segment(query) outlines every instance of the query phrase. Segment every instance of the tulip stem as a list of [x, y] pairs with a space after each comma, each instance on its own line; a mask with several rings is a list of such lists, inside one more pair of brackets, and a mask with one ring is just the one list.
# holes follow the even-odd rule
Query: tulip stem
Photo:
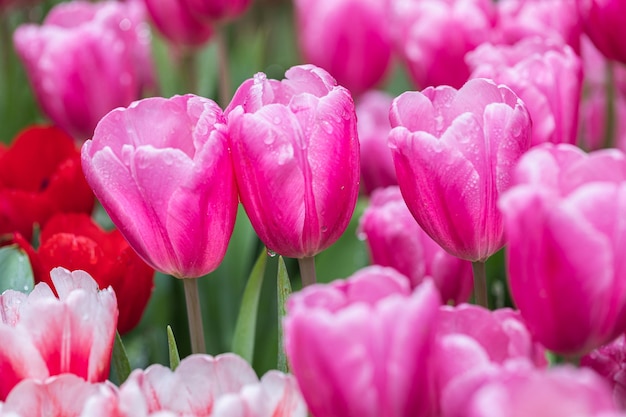
[[226, 26], [216, 28], [215, 40], [217, 51], [217, 56], [219, 68], [219, 102], [223, 109], [226, 107], [230, 101], [230, 86], [231, 82], [230, 77], [228, 50], [225, 34]]
[[302, 284], [302, 288], [316, 283], [315, 259], [314, 256], [308, 257], [298, 258], [299, 265]]
[[475, 261], [477, 262], [472, 262], [472, 266], [474, 283], [474, 302], [478, 305], [489, 309], [488, 301], [487, 292], [487, 284], [485, 263], [480, 261]]
[[183, 81], [184, 92], [187, 93], [198, 94], [198, 60], [197, 51], [192, 48], [186, 48], [181, 52], [180, 63], [180, 71]]
[[605, 95], [606, 102], [605, 117], [605, 128], [604, 147], [607, 148], [613, 147], [615, 143], [616, 125], [616, 97], [615, 88], [614, 69], [614, 65], [612, 61], [607, 61], [605, 69], [605, 86], [606, 90]]
[[199, 296], [198, 285], [197, 279], [191, 278], [183, 279], [189, 326], [192, 350], [192, 353], [206, 353], [203, 327]]

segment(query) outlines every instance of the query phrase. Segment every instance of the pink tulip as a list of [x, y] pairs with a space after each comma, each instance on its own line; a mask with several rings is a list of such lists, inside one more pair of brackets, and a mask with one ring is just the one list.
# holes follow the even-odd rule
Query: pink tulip
[[504, 245], [502, 217], [496, 205], [498, 195], [509, 187], [511, 172], [519, 156], [528, 149], [530, 143], [531, 123], [524, 105], [510, 89], [483, 79], [472, 79], [458, 91], [450, 87], [428, 88], [422, 92], [407, 92], [395, 99], [390, 115], [393, 128], [389, 138], [399, 183], [402, 194], [411, 212], [425, 232], [448, 252], [463, 259], [482, 262]]
[[356, 204], [359, 186], [359, 152], [354, 105], [349, 92], [344, 88], [336, 85], [335, 81], [326, 71], [311, 65], [289, 68], [283, 81], [269, 80], [261, 73], [241, 84], [227, 110], [231, 150], [241, 201], [256, 232], [269, 249], [284, 256], [299, 258], [313, 256], [334, 243], [346, 229]]
[[54, 268], [50, 274], [59, 298], [55, 296], [46, 283], [38, 283], [30, 295], [8, 290], [0, 296], [0, 368], [2, 375], [0, 379], [0, 400], [5, 399], [13, 387], [23, 379], [43, 380], [47, 377], [64, 373], [72, 373], [89, 381], [103, 381], [108, 377], [110, 361], [118, 315], [116, 299], [111, 288], [99, 292], [97, 283], [84, 271], [70, 272], [62, 268]]
[[[72, 374], [64, 374], [55, 377], [49, 378], [44, 381], [38, 381], [31, 379], [24, 380], [13, 389], [6, 399], [5, 403], [0, 405], [0, 415], [8, 417], [96, 417], [96, 414], [86, 413], [85, 409], [91, 401], [98, 397], [111, 397], [116, 395], [116, 388], [110, 383], [91, 384]], [[105, 417], [105, 414], [99, 414], [98, 417]], [[110, 417], [114, 414], [106, 414], [106, 417]]]
[[394, 40], [400, 55], [407, 64], [411, 76], [415, 84], [421, 89], [430, 86], [449, 85], [456, 88], [460, 87], [469, 79], [470, 72], [464, 61], [465, 54], [481, 44], [490, 40], [493, 27], [495, 23], [495, 10], [491, 0], [423, 0], [417, 1], [391, 0], [393, 15]]
[[556, 42], [569, 45], [577, 54], [580, 49], [581, 26], [577, 11], [577, 0], [499, 0], [496, 4], [498, 15], [496, 30], [497, 34], [495, 40], [511, 45], [528, 38], [537, 37], [545, 40], [549, 39]]
[[23, 63], [39, 104], [52, 121], [81, 141], [90, 137], [98, 121], [109, 111], [119, 106], [126, 106], [139, 97], [142, 89], [152, 83], [152, 74], [150, 58], [150, 38], [147, 25], [144, 20], [144, 9], [136, 2], [107, 1], [99, 3], [83, 1], [75, 1], [59, 4], [53, 8], [41, 27], [30, 23], [20, 26], [14, 34], [14, 42], [16, 50]]
[[503, 195], [499, 203], [504, 215], [509, 245], [507, 265], [511, 295], [534, 337], [547, 348], [561, 354], [579, 356], [611, 340], [626, 330], [626, 265], [622, 260], [623, 244], [626, 238], [626, 226], [621, 220], [626, 209], [626, 158], [622, 152], [615, 150], [600, 151], [587, 155], [572, 145], [543, 145], [530, 151], [521, 158], [515, 172], [515, 186]]
[[475, 391], [465, 406], [465, 417], [490, 417], [494, 416], [505, 417], [553, 417], [557, 416], [604, 417], [621, 415], [612, 401], [609, 389], [597, 375], [589, 370], [566, 367], [561, 367], [548, 370], [531, 370], [504, 372], [494, 376]]
[[213, 24], [210, 22], [204, 21], [191, 10], [186, 0], [143, 0], [149, 13], [151, 20], [162, 35], [173, 44], [180, 47], [193, 46], [201, 46], [210, 40], [214, 33]]
[[624, 24], [623, 17], [626, 13], [626, 3], [622, 0], [578, 0], [580, 16], [584, 30], [595, 45], [608, 59], [620, 61], [622, 63], [626, 63], [626, 44], [622, 41], [626, 36], [626, 28]]
[[192, 278], [204, 275], [214, 270], [223, 259], [234, 225], [237, 207], [237, 192], [231, 160], [229, 156], [225, 120], [220, 108], [211, 100], [191, 95], [170, 98], [150, 98], [133, 103], [130, 107], [117, 109], [105, 116], [97, 126], [93, 139], [86, 142], [82, 149], [83, 168], [88, 182], [118, 228], [136, 252], [153, 268], [180, 278]]
[[590, 368], [603, 377], [612, 388], [614, 402], [619, 405], [622, 409], [626, 409], [626, 338], [623, 334], [611, 342], [596, 349], [581, 358], [580, 364], [584, 367]]
[[409, 278], [412, 287], [418, 286], [427, 277], [432, 278], [444, 302], [451, 300], [455, 303], [467, 301], [471, 293], [473, 282], [471, 264], [449, 254], [427, 235], [416, 222], [403, 199], [399, 188], [395, 186], [377, 190], [371, 195], [370, 205], [364, 212], [360, 220], [359, 231], [360, 235], [366, 238], [373, 263], [394, 268]]
[[576, 143], [579, 105], [582, 83], [582, 66], [579, 58], [571, 48], [558, 42], [536, 38], [528, 38], [512, 46], [484, 44], [465, 57], [472, 70], [472, 78], [491, 78], [497, 83], [506, 84], [523, 100], [533, 121], [532, 138], [532, 145], [548, 142], [557, 143]]
[[237, 17], [246, 11], [250, 7], [251, 0], [181, 0], [192, 13], [199, 17], [213, 21], [220, 21], [232, 19]]
[[358, 95], [380, 83], [385, 76], [390, 63], [392, 46], [389, 31], [389, 25], [386, 19], [388, 0], [321, 0], [317, 1], [295, 0], [294, 4], [297, 19], [300, 45], [305, 61], [324, 68], [342, 85], [348, 88], [354, 95]]
[[435, 319], [440, 301], [433, 284], [427, 281], [411, 293], [406, 278], [390, 268], [372, 266], [362, 270], [346, 280], [324, 285], [319, 284], [308, 287], [288, 299], [287, 314], [284, 323], [287, 356], [312, 415], [319, 417], [414, 417], [430, 415], [430, 381], [428, 367]]
[[389, 111], [393, 98], [385, 92], [372, 91], [364, 94], [359, 100], [356, 106], [358, 136], [360, 144], [361, 176], [362, 189], [369, 195], [377, 188], [397, 185], [397, 180], [391, 154], [387, 142], [388, 135], [391, 129], [389, 118]]

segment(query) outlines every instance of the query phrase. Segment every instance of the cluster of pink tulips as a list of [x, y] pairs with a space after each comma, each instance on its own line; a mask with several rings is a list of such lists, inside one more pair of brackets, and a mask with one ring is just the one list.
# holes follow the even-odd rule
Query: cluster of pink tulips
[[[252, 7], [271, 7], [246, 0], [140, 0], [87, 2], [75, 0], [56, 4], [40, 24], [25, 24], [14, 30], [13, 43], [41, 109], [54, 126], [26, 128], [8, 148], [0, 144], [0, 272], [22, 270], [3, 266], [7, 248], [26, 253], [34, 286], [11, 284], [13, 277], [1, 277], [0, 314], [0, 417], [307, 417], [626, 417], [626, 69], [626, 1], [614, 0], [293, 0], [293, 13], [303, 62], [286, 69], [282, 81], [257, 69], [229, 96], [228, 27]], [[264, 248], [246, 286], [233, 343], [238, 353], [207, 354], [198, 281], [218, 269], [232, 247], [231, 236], [244, 215]], [[192, 354], [180, 359], [175, 339], [168, 335], [170, 367], [158, 364], [131, 370], [120, 336], [137, 326], [153, 289], [154, 270], [183, 282]], [[150, 25], [163, 36], [178, 72], [192, 91], [197, 84], [198, 55], [207, 42], [217, 42], [219, 100], [192, 92], [162, 98], [152, 55]], [[356, 235], [346, 238], [365, 242], [372, 263], [344, 279], [317, 284], [315, 257], [332, 248], [358, 222]], [[257, 312], [278, 311], [278, 365], [260, 378], [251, 363]], [[278, 306], [258, 305], [261, 289], [257, 267], [278, 253]], [[497, 303], [488, 275], [489, 259], [505, 248], [506, 288], [499, 289], [513, 304]], [[374, 91], [400, 67], [418, 91]], [[297, 259], [301, 286], [292, 295], [283, 257]], [[0, 0], [0, 18], [29, 5]], [[104, 210], [95, 209], [112, 230], [103, 230], [91, 216], [95, 196]]]

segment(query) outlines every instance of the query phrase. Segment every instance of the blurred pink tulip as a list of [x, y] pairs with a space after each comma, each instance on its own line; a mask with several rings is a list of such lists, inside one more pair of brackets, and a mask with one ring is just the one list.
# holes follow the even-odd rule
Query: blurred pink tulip
[[626, 3], [622, 0], [578, 0], [579, 10], [581, 21], [585, 32], [593, 42], [597, 49], [609, 59], [618, 61], [622, 63], [626, 63], [626, 44], [623, 40], [626, 36], [626, 27], [623, 19], [626, 14]]
[[514, 44], [524, 39], [538, 37], [544, 40], [549, 39], [558, 43], [567, 44], [578, 54], [580, 47], [580, 37], [582, 29], [577, 11], [577, 0], [499, 0], [496, 4], [498, 15], [496, 30], [495, 41], [510, 44]]
[[43, 380], [50, 376], [66, 373], [72, 373], [89, 381], [104, 381], [108, 376], [118, 313], [115, 295], [111, 288], [99, 292], [97, 283], [84, 271], [71, 272], [62, 268], [55, 268], [50, 273], [59, 297], [55, 296], [46, 283], [39, 283], [29, 295], [9, 290], [0, 295], [0, 372], [0, 400], [4, 400], [18, 382], [25, 379]]
[[93, 139], [86, 142], [82, 149], [83, 170], [96, 195], [120, 231], [136, 252], [153, 268], [180, 278], [196, 278], [215, 270], [225, 254], [234, 225], [237, 209], [237, 190], [231, 161], [228, 151], [227, 127], [221, 109], [211, 100], [191, 95], [170, 98], [149, 98], [134, 103], [127, 108], [116, 109], [104, 117], [96, 128]]
[[98, 121], [109, 111], [120, 106], [125, 106], [140, 97], [142, 89], [152, 84], [153, 79], [150, 55], [150, 35], [148, 27], [144, 20], [145, 9], [137, 2], [106, 1], [98, 3], [83, 1], [74, 1], [59, 4], [52, 9], [41, 26], [30, 24], [19, 26], [14, 35], [15, 48], [24, 65], [39, 104], [50, 119], [81, 142], [91, 136]]
[[512, 46], [483, 44], [465, 57], [473, 71], [471, 77], [476, 78], [489, 78], [500, 84], [506, 84], [523, 100], [533, 121], [531, 145], [535, 145], [546, 142], [559, 143], [575, 143], [577, 138], [578, 114], [582, 83], [582, 67], [580, 59], [571, 48], [559, 42], [534, 37], [526, 39]]
[[419, 90], [430, 86], [449, 85], [458, 89], [469, 79], [470, 71], [464, 61], [465, 54], [485, 42], [490, 41], [495, 20], [495, 9], [491, 0], [391, 0], [392, 22], [394, 41], [401, 57], [407, 63], [410, 75]]
[[[590, 370], [564, 366], [545, 370], [526, 369], [504, 372], [494, 375], [477, 388], [464, 407], [466, 417], [554, 417], [558, 416], [603, 417], [616, 417], [621, 414], [611, 399], [610, 391], [600, 377]], [[449, 417], [444, 413], [443, 417]]]
[[210, 40], [214, 33], [213, 24], [207, 21], [203, 21], [200, 17], [195, 15], [190, 8], [186, 0], [143, 0], [149, 13], [151, 20], [162, 35], [174, 45], [178, 47], [195, 46], [201, 46]]
[[380, 83], [385, 76], [391, 60], [392, 47], [387, 19], [387, 0], [295, 0], [294, 3], [298, 26], [299, 42], [305, 61], [323, 68], [336, 78], [339, 84], [349, 89], [354, 95], [358, 95]]
[[241, 84], [227, 110], [231, 150], [241, 201], [256, 232], [268, 249], [284, 256], [298, 258], [313, 256], [333, 244], [346, 229], [356, 204], [359, 188], [359, 152], [354, 105], [349, 92], [344, 88], [336, 85], [335, 81], [326, 71], [311, 65], [289, 68], [284, 81], [268, 80], [262, 72]]
[[611, 342], [596, 349], [581, 358], [580, 365], [592, 369], [606, 380], [613, 390], [613, 399], [622, 409], [626, 409], [626, 338], [623, 334]]
[[182, 3], [185, 3], [187, 8], [194, 14], [199, 17], [213, 21], [218, 21], [229, 20], [237, 17], [246, 11], [250, 7], [251, 0], [182, 0]]
[[[113, 415], [121, 417], [168, 416], [187, 416], [272, 417], [279, 415], [286, 417], [306, 417], [306, 407], [293, 377], [274, 371], [268, 373], [259, 381], [253, 369], [245, 360], [236, 355], [227, 353], [214, 357], [207, 355], [192, 355], [182, 360], [175, 371], [157, 364], [152, 365], [145, 370], [135, 370], [121, 386], [117, 396], [108, 398], [111, 413], [106, 415]], [[100, 397], [94, 406], [106, 405], [107, 397]], [[243, 412], [247, 407], [251, 407], [248, 413]]]
[[528, 113], [520, 99], [508, 88], [483, 79], [472, 79], [458, 91], [450, 87], [427, 88], [422, 92], [407, 92], [395, 99], [390, 115], [393, 128], [389, 138], [399, 183], [402, 194], [411, 212], [425, 232], [451, 254], [470, 261], [484, 261], [504, 245], [502, 217], [496, 205], [499, 194], [508, 188], [513, 167], [518, 159], [528, 148], [530, 143], [531, 123]]
[[95, 384], [87, 382], [75, 375], [69, 374], [64, 374], [41, 381], [29, 379], [23, 381], [14, 388], [8, 396], [4, 404], [0, 403], [0, 414], [4, 417], [109, 417], [113, 414], [94, 414], [85, 412], [89, 402], [98, 397], [112, 396], [116, 395], [116, 389], [110, 382]]
[[453, 301], [455, 304], [467, 301], [472, 291], [473, 281], [471, 263], [450, 255], [426, 234], [417, 223], [407, 207], [397, 185], [383, 189], [378, 189], [372, 194], [369, 207], [365, 210], [360, 220], [358, 233], [366, 239], [373, 264], [392, 267], [408, 277], [412, 287], [416, 287], [427, 277], [431, 278], [439, 291], [443, 302]]
[[434, 327], [440, 300], [433, 283], [428, 280], [411, 293], [406, 278], [390, 268], [372, 266], [361, 270], [345, 281], [337, 281], [326, 285], [316, 284], [292, 295], [287, 304], [287, 314], [284, 322], [286, 351], [291, 367], [312, 415], [319, 417], [417, 417], [430, 415], [430, 376], [428, 367]]
[[626, 241], [626, 226], [622, 220], [626, 207], [626, 157], [622, 152], [615, 150], [600, 151], [587, 155], [572, 145], [553, 146], [546, 144], [532, 149], [520, 159], [515, 171], [513, 187], [502, 196], [499, 205], [504, 215], [508, 241], [507, 262], [509, 285], [512, 297], [534, 337], [547, 348], [563, 355], [580, 356], [616, 337], [626, 329], [626, 264], [623, 260], [622, 252]]
[[370, 91], [361, 96], [356, 105], [357, 123], [358, 134], [360, 145], [361, 177], [361, 186], [365, 193], [369, 195], [377, 188], [397, 185], [397, 180], [391, 154], [387, 141], [391, 126], [389, 120], [389, 112], [393, 99], [389, 94], [379, 91]]

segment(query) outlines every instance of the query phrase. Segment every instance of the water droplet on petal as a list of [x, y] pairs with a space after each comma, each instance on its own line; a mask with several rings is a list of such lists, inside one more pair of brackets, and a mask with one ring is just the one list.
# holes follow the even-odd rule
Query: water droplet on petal
[[274, 250], [268, 249], [267, 248], [266, 252], [268, 256], [273, 258], [274, 257], [276, 256], [276, 252], [272, 251]]
[[273, 122], [275, 125], [279, 125], [281, 122], [281, 118], [277, 116], [273, 118]]
[[327, 121], [322, 121], [321, 126], [324, 131], [328, 134], [332, 134], [333, 132], [333, 126]]
[[328, 231], [328, 227], [326, 226], [322, 226], [321, 228], [321, 232], [324, 233], [326, 233]]

